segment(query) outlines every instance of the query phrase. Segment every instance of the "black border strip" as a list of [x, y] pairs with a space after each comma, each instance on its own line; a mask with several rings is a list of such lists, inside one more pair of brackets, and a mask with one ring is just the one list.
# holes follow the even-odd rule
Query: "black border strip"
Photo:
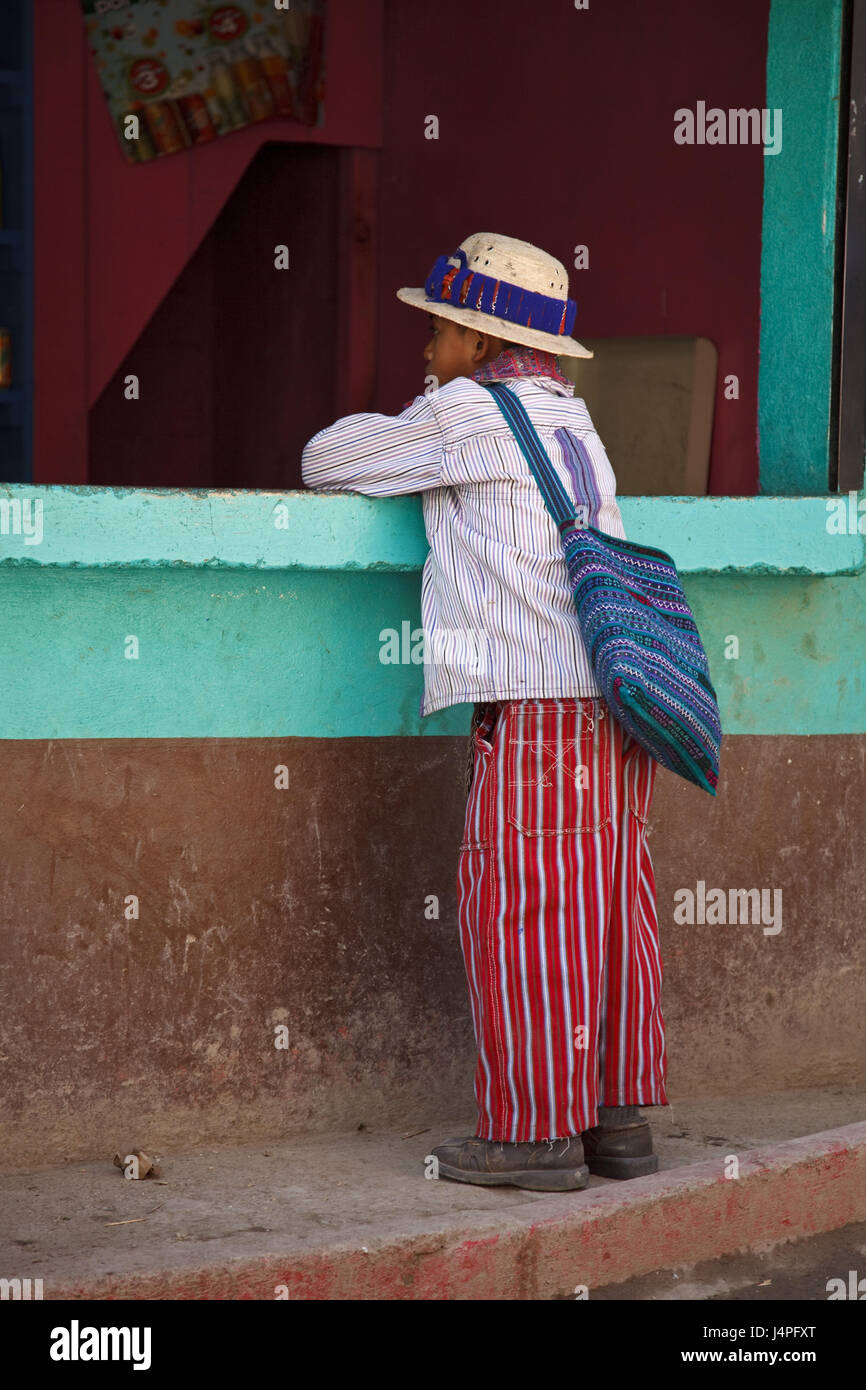
[[860, 490], [864, 480], [864, 448], [866, 444], [866, 128], [866, 0], [846, 0], [843, 22], [840, 80], [839, 173], [837, 189], [837, 239], [830, 446], [829, 491]]

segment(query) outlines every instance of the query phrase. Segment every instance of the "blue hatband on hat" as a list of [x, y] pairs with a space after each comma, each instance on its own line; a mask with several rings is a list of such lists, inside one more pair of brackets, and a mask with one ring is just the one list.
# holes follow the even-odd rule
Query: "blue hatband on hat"
[[[451, 255], [438, 257], [425, 282], [425, 292], [429, 300], [484, 313], [527, 328], [556, 335], [570, 335], [577, 312], [577, 301], [568, 298], [564, 301], [508, 283], [477, 271], [471, 271], [468, 266], [466, 252], [460, 247]], [[459, 266], [452, 264], [456, 257]]]

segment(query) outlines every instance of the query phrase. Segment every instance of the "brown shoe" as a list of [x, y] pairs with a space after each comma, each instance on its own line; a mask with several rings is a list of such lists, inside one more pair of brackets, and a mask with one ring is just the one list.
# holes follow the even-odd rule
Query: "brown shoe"
[[578, 1135], [551, 1141], [515, 1143], [485, 1140], [475, 1137], [449, 1139], [431, 1151], [438, 1162], [439, 1177], [481, 1185], [509, 1185], [538, 1191], [562, 1191], [586, 1188], [590, 1172], [584, 1161], [583, 1145]]
[[611, 1122], [607, 1112], [608, 1108], [599, 1106], [599, 1125], [581, 1133], [588, 1170], [595, 1175], [616, 1179], [628, 1179], [657, 1172], [659, 1164], [658, 1156], [653, 1150], [652, 1134], [649, 1123], [633, 1106], [628, 1110], [636, 1118]]

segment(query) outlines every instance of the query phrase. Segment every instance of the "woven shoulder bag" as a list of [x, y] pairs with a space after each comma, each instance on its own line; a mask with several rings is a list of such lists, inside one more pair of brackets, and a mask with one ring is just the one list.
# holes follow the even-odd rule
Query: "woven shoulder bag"
[[673, 560], [666, 552], [610, 536], [593, 527], [579, 525], [573, 506], [520, 399], [503, 381], [486, 385], [513, 432], [560, 534], [582, 636], [599, 686], [615, 718], [661, 765], [716, 796], [722, 731], [716, 695], [710, 677], [708, 661]]

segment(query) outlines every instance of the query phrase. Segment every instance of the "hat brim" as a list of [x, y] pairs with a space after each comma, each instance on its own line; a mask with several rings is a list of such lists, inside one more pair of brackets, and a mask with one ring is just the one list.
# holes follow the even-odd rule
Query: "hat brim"
[[432, 314], [487, 332], [491, 332], [504, 339], [555, 353], [555, 355], [589, 359], [595, 354], [572, 338], [543, 332], [471, 309], [440, 302], [428, 298], [424, 289], [406, 287], [396, 291], [397, 298], [403, 302]]

